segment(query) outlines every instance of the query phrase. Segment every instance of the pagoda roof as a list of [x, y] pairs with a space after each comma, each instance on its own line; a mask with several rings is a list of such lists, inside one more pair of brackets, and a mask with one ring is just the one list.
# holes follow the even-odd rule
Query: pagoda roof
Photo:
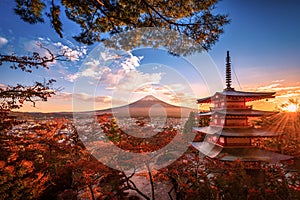
[[251, 116], [255, 117], [256, 116], [271, 115], [276, 113], [277, 112], [269, 111], [254, 110], [250, 109], [224, 109], [220, 110], [216, 110], [207, 112], [199, 113], [198, 116], [209, 116], [213, 114], [229, 115], [234, 116]]
[[208, 142], [192, 142], [192, 146], [198, 150], [203, 154], [211, 158], [215, 158], [221, 161], [234, 161], [238, 160], [246, 162], [257, 162], [257, 161], [273, 163], [286, 160], [289, 160], [293, 158], [292, 156], [285, 155], [261, 149], [255, 147], [239, 148], [241, 147], [233, 148], [224, 148], [218, 145], [213, 144]]
[[211, 100], [212, 98], [216, 98], [217, 95], [225, 96], [240, 97], [241, 97], [245, 98], [245, 101], [251, 101], [263, 99], [268, 98], [275, 98], [275, 92], [251, 92], [241, 91], [237, 91], [233, 89], [224, 89], [223, 92], [216, 92], [213, 96], [202, 98], [197, 100], [197, 103], [211, 103]]
[[224, 136], [229, 137], [271, 137], [278, 136], [278, 133], [270, 132], [266, 130], [255, 128], [226, 128], [214, 126], [208, 126], [204, 127], [194, 127], [193, 130], [199, 132], [211, 135], [215, 134]]

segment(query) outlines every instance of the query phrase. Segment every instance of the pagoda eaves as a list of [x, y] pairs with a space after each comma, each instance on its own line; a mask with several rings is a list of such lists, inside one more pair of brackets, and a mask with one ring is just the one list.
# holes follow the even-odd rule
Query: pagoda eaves
[[205, 127], [195, 127], [194, 130], [195, 131], [203, 133], [210, 135], [214, 135], [232, 137], [272, 137], [280, 135], [278, 133], [270, 132], [266, 130], [261, 129], [245, 128], [225, 128], [219, 127], [207, 126]]
[[237, 91], [233, 89], [234, 90], [225, 90], [222, 92], [217, 92], [212, 96], [204, 98], [198, 99], [197, 102], [198, 104], [205, 103], [211, 103], [211, 101], [218, 98], [231, 97], [243, 98], [246, 102], [253, 101], [270, 98], [275, 98], [275, 92], [253, 92]]
[[251, 109], [230, 109], [232, 110], [226, 109], [228, 110], [222, 109], [224, 110], [216, 110], [207, 112], [203, 112], [196, 115], [200, 117], [203, 116], [210, 116], [214, 114], [226, 115], [239, 116], [245, 116], [254, 117], [263, 116], [272, 115], [278, 112], [270, 111], [253, 110]]
[[221, 161], [228, 161], [230, 162], [238, 160], [245, 162], [256, 162], [258, 161], [263, 162], [274, 163], [279, 162], [283, 160], [289, 160], [293, 158], [292, 156], [285, 155], [253, 147], [254, 148], [222, 148], [221, 146], [210, 144], [212, 143], [206, 142], [202, 142], [204, 143], [193, 143], [192, 145], [197, 149], [202, 152], [207, 156], [211, 158], [217, 159]]

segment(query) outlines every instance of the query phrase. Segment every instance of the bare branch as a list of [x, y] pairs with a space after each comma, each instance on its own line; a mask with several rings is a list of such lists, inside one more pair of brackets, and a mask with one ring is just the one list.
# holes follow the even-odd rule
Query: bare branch
[[[128, 188], [128, 189], [133, 190], [135, 191], [143, 197], [148, 200], [150, 200], [150, 198], [145, 194], [137, 188], [136, 184], [128, 177], [127, 176], [123, 171], [122, 174], [124, 176], [126, 183], [126, 184]], [[133, 174], [129, 177], [131, 177], [135, 174]]]
[[49, 67], [46, 65], [49, 63], [53, 63], [53, 62], [58, 60], [62, 61], [66, 61], [66, 59], [60, 59], [64, 57], [65, 57], [65, 53], [64, 53], [60, 55], [54, 55], [50, 50], [39, 43], [37, 43], [37, 46], [47, 51], [50, 56], [40, 56], [40, 54], [36, 52], [33, 52], [32, 55], [28, 56], [17, 56], [13, 54], [11, 55], [4, 55], [0, 54], [0, 64], [1, 66], [4, 62], [11, 63], [12, 63], [11, 68], [14, 69], [20, 69], [23, 71], [31, 73], [32, 72], [31, 68], [35, 67], [36, 69], [40, 68], [44, 68], [48, 69]]

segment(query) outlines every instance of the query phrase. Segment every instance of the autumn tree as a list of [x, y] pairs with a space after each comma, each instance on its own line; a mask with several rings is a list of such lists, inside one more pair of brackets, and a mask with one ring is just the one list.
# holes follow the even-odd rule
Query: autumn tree
[[171, 183], [171, 187], [166, 193], [170, 199], [179, 199], [197, 199], [201, 196], [201, 199], [217, 199], [215, 190], [211, 186], [206, 172], [204, 166], [204, 162], [195, 150], [190, 147], [183, 155], [170, 165], [165, 168], [159, 170], [154, 177], [156, 181], [167, 181]]
[[[26, 129], [21, 128], [17, 129], [16, 135], [14, 131], [8, 135], [6, 139], [1, 138], [1, 144], [0, 148], [1, 152], [0, 159], [0, 196], [4, 199], [39, 199], [46, 191], [54, 186], [58, 186], [59, 190], [53, 191], [52, 195], [67, 187], [70, 177], [68, 179], [66, 173], [61, 173], [67, 161], [73, 157], [67, 157], [69, 156], [72, 144], [76, 144], [76, 138], [71, 132], [69, 136], [67, 136], [60, 131], [66, 127], [66, 120], [57, 120], [47, 123], [40, 124]], [[60, 179], [65, 182], [60, 182], [56, 179], [58, 174], [60, 174]]]
[[[0, 130], [5, 132], [9, 130], [12, 126], [18, 123], [15, 117], [10, 115], [12, 110], [20, 109], [25, 102], [30, 102], [35, 106], [36, 102], [41, 101], [47, 101], [47, 99], [55, 94], [56, 90], [52, 87], [55, 80], [51, 79], [49, 80], [44, 80], [43, 82], [35, 81], [33, 85], [29, 85], [17, 84], [13, 86], [9, 85], [5, 87], [1, 87], [0, 90]], [[33, 52], [32, 55], [23, 56], [19, 56], [14, 54], [9, 55], [5, 55], [0, 53], [0, 67], [4, 67], [9, 66], [13, 70], [21, 70], [27, 73], [32, 73], [32, 70], [42, 68], [49, 69], [49, 64], [59, 60], [64, 61], [66, 60], [65, 51], [60, 54], [56, 55], [48, 49], [44, 47], [40, 44], [37, 44], [39, 47], [47, 52], [47, 56], [42, 56], [37, 52]]]
[[[76, 1], [70, 0], [66, 0], [58, 1], [54, 0], [50, 1], [36, 0], [15, 0], [16, 4], [15, 9], [15, 13], [20, 16], [22, 20], [31, 24], [42, 23], [45, 21], [45, 17], [49, 17], [51, 25], [60, 37], [63, 37], [63, 24], [67, 22], [62, 22], [62, 13], [66, 13], [66, 19], [73, 21], [80, 26], [82, 32], [75, 34], [74, 39], [85, 44], [91, 44], [102, 41], [106, 39], [103, 33], [107, 33], [111, 35], [137, 29], [138, 28], [149, 27], [164, 28], [168, 30], [175, 31], [190, 38], [199, 44], [203, 48], [207, 50], [218, 40], [223, 31], [223, 26], [229, 23], [228, 15], [216, 14], [212, 12], [219, 0], [190, 0], [186, 1], [180, 0], [165, 1], [157, 0], [118, 0], [114, 1], [108, 0], [80, 0]], [[159, 41], [168, 40], [168, 37], [158, 37], [149, 45], [154, 47]], [[155, 37], [152, 33], [148, 38]], [[171, 50], [172, 43], [170, 43], [169, 50]]]

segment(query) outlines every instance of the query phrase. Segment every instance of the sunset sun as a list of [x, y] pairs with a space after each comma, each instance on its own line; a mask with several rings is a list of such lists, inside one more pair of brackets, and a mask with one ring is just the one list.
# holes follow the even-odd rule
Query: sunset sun
[[294, 104], [291, 104], [287, 105], [284, 109], [284, 111], [291, 112], [297, 112], [298, 110], [298, 106]]

